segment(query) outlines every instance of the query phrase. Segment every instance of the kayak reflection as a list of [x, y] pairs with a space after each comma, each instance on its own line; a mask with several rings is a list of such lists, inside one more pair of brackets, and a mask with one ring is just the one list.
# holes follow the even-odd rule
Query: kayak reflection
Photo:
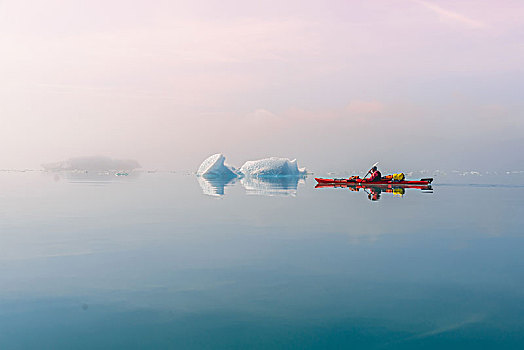
[[426, 185], [410, 185], [388, 184], [320, 184], [320, 183], [315, 186], [315, 188], [324, 188], [328, 187], [335, 188], [346, 188], [352, 191], [358, 192], [361, 190], [367, 194], [368, 199], [374, 201], [378, 201], [383, 193], [388, 193], [401, 197], [406, 193], [406, 189], [418, 189], [423, 191], [427, 193], [432, 193], [433, 190], [430, 184]]

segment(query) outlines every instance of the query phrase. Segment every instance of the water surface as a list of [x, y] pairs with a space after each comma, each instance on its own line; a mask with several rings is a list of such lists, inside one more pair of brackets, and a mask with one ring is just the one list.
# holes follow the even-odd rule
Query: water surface
[[165, 348], [188, 349], [282, 349], [286, 348], [439, 349], [521, 349], [524, 345], [524, 283], [523, 232], [524, 183], [519, 176], [493, 176], [480, 181], [469, 178], [450, 177], [437, 180], [432, 193], [408, 189], [403, 196], [383, 192], [379, 201], [369, 201], [366, 193], [339, 189], [314, 189], [314, 179], [275, 181], [247, 180], [203, 185], [192, 175], [173, 173], [134, 173], [119, 178], [111, 174], [54, 174], [38, 172], [0, 172], [0, 348], [5, 349], [72, 349], [114, 348], [137, 349]]

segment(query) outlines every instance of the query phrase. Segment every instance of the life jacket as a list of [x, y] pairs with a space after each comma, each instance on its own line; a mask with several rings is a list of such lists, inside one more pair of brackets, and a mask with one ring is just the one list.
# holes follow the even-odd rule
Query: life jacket
[[370, 182], [379, 181], [381, 180], [381, 175], [380, 171], [376, 170], [371, 176], [368, 181]]

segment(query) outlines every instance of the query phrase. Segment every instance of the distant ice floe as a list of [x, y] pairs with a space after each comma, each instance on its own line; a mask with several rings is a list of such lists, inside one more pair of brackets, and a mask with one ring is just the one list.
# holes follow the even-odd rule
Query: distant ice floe
[[109, 157], [99, 156], [88, 156], [86, 157], [79, 157], [71, 158], [65, 161], [53, 163], [42, 164], [43, 168], [48, 171], [119, 171], [123, 173], [126, 171], [130, 171], [141, 167], [139, 163], [135, 160], [121, 159], [114, 159]]
[[47, 174], [53, 177], [54, 181], [65, 181], [71, 183], [100, 184], [107, 184], [121, 182], [133, 182], [143, 174], [139, 171], [132, 171], [128, 173], [116, 173], [113, 171], [99, 171], [73, 170], [71, 171], [57, 171], [47, 172]]
[[224, 155], [220, 154], [214, 154], [202, 162], [197, 172], [198, 181], [204, 194], [214, 196], [223, 196], [225, 187], [235, 184], [237, 178], [240, 178], [241, 183], [248, 194], [254, 194], [274, 196], [277, 195], [292, 196], [296, 195], [297, 187], [300, 180], [304, 178], [306, 174], [306, 169], [298, 167], [296, 159], [292, 160], [285, 158], [272, 157], [258, 160], [248, 161], [238, 170], [235, 168], [226, 164]]

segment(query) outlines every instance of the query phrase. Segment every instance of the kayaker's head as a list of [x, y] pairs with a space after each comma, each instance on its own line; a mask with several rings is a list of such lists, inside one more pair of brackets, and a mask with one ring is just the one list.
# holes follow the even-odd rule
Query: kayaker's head
[[377, 169], [377, 166], [373, 166], [371, 169], [372, 172], [377, 171], [378, 167]]

